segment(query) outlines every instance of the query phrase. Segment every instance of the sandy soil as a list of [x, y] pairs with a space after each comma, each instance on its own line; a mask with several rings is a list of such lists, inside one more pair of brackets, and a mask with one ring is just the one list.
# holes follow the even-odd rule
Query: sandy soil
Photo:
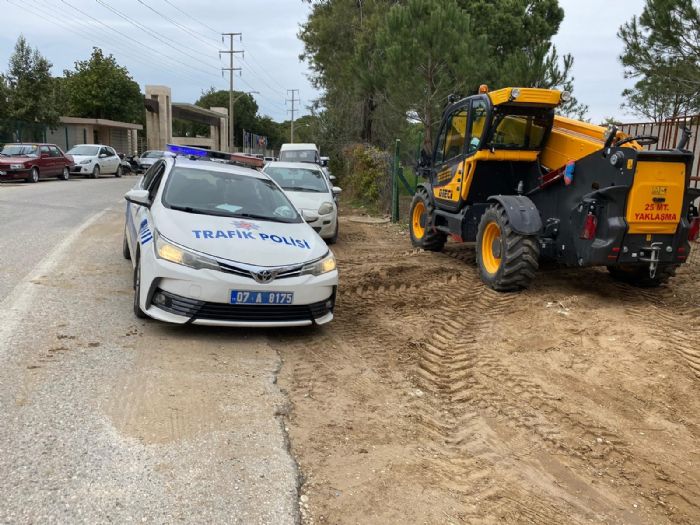
[[613, 282], [604, 270], [543, 269], [529, 291], [503, 295], [486, 289], [478, 279], [472, 247], [449, 244], [441, 254], [412, 251], [407, 233], [396, 226], [359, 224], [344, 220], [336, 248], [342, 280], [335, 321], [323, 329], [282, 333], [270, 339], [284, 361], [277, 381], [291, 399], [287, 421], [292, 447], [302, 473], [302, 518], [305, 523], [700, 523], [700, 279], [700, 247], [670, 286], [655, 290], [640, 290]]

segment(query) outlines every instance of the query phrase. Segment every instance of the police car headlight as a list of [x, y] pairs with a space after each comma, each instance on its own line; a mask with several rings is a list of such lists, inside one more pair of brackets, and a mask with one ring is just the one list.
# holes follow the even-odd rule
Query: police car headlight
[[301, 271], [301, 275], [313, 275], [318, 276], [332, 271], [336, 269], [336, 262], [335, 258], [333, 254], [329, 252], [329, 254], [323, 258], [313, 263], [304, 266]]
[[155, 235], [155, 253], [158, 258], [195, 269], [206, 269], [219, 270], [220, 268], [217, 262], [214, 260], [185, 249], [169, 242], [159, 234]]
[[319, 215], [325, 215], [331, 213], [333, 210], [333, 204], [330, 202], [325, 202], [319, 207], [318, 211]]
[[88, 164], [92, 162], [92, 159], [87, 159], [80, 161], [80, 164]]

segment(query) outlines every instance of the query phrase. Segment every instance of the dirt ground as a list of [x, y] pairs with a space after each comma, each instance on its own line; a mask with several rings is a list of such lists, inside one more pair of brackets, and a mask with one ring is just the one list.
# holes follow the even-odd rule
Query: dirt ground
[[655, 523], [700, 523], [700, 256], [700, 248], [669, 286], [654, 290], [640, 290], [614, 282], [603, 269], [542, 269], [530, 290], [504, 295], [486, 289], [478, 278], [472, 246], [448, 244], [443, 254], [412, 250], [406, 230], [394, 225], [363, 225], [344, 219], [338, 244], [334, 248], [342, 275], [335, 321], [328, 326], [302, 333], [286, 331], [270, 339], [284, 361], [277, 381], [291, 399], [286, 421], [293, 451], [302, 473], [301, 506], [304, 523]]

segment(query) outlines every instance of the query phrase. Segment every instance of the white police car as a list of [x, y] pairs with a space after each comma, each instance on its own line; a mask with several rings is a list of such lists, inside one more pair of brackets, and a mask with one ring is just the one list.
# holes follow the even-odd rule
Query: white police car
[[136, 186], [125, 195], [127, 202], [123, 255], [132, 260], [134, 271], [134, 312], [139, 317], [147, 316], [172, 323], [230, 326], [297, 326], [326, 323], [332, 320], [338, 277], [335, 258], [321, 239], [299, 214], [278, 185], [267, 176], [254, 170], [206, 161], [193, 161], [179, 157], [159, 160], [145, 174]]

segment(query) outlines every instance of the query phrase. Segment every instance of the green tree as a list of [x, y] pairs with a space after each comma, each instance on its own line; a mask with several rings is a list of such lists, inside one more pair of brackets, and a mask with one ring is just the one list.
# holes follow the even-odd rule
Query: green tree
[[467, 93], [478, 88], [479, 79], [488, 67], [488, 51], [486, 39], [474, 33], [470, 15], [458, 6], [456, 0], [409, 0], [404, 4], [395, 4], [388, 13], [385, 28], [378, 33], [379, 46], [383, 51], [386, 80], [385, 96], [388, 102], [405, 115], [414, 117], [424, 124], [425, 132], [425, 142], [432, 145], [432, 134], [440, 119], [441, 111], [451, 93]]
[[0, 74], [0, 119], [6, 119], [8, 116], [9, 109], [8, 105], [9, 91], [6, 79], [5, 79], [4, 75]]
[[[50, 71], [52, 64], [35, 49], [28, 44], [24, 36], [20, 35], [9, 61], [9, 68], [5, 77], [7, 102], [6, 111], [7, 117], [15, 121], [27, 123], [34, 123], [54, 127], [58, 125], [58, 113], [55, 106], [54, 93], [52, 87], [52, 77]], [[22, 132], [19, 128], [19, 139], [22, 139]]]
[[75, 71], [63, 71], [66, 79], [65, 90], [67, 97], [67, 105], [71, 116], [90, 118], [99, 118], [119, 121], [134, 122], [140, 121], [143, 117], [143, 96], [140, 91], [139, 85], [134, 81], [125, 67], [119, 65], [112, 55], [105, 56], [100, 48], [93, 48], [91, 56], [88, 60], [75, 62]]
[[620, 28], [618, 35], [624, 43], [624, 53], [619, 57], [625, 69], [625, 77], [637, 79], [634, 87], [623, 92], [627, 100], [624, 106], [637, 113], [657, 121], [700, 111], [700, 3], [696, 0], [647, 0], [640, 17], [635, 16]]
[[[574, 60], [572, 55], [566, 54], [560, 57], [551, 40], [557, 33], [565, 15], [557, 0], [461, 0], [460, 2], [474, 20], [474, 25], [487, 40], [489, 47], [489, 56], [493, 58], [490, 70], [482, 81], [495, 87], [512, 86], [538, 87], [548, 89], [559, 89], [573, 93], [574, 79], [571, 73]], [[573, 97], [558, 109], [562, 114], [582, 119], [589, 108], [580, 103]]]
[[[240, 146], [242, 142], [242, 131], [245, 129], [257, 133], [256, 129], [258, 106], [253, 96], [247, 93], [243, 92], [234, 91], [234, 144]], [[202, 96], [194, 103], [198, 106], [208, 109], [212, 107], [220, 107], [229, 108], [229, 92], [226, 90], [216, 90], [213, 86], [207, 90], [202, 92]], [[193, 130], [194, 134], [207, 135], [209, 131], [208, 126], [200, 124], [193, 124], [191, 129]]]

